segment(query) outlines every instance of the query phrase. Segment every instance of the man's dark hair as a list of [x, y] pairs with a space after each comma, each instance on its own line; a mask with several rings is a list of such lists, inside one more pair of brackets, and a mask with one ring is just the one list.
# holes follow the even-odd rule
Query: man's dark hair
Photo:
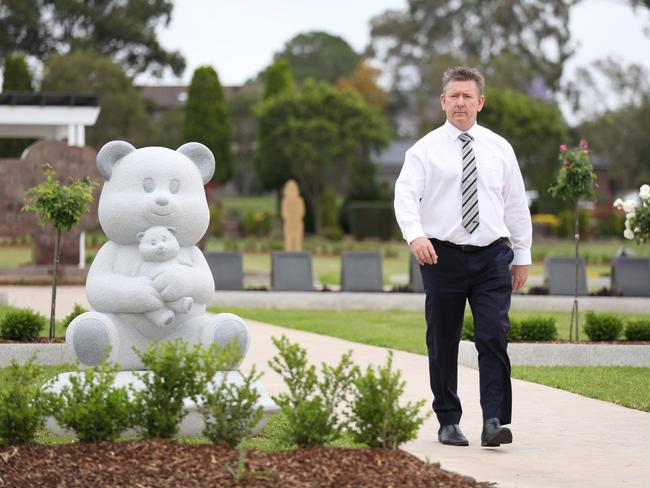
[[478, 89], [479, 95], [482, 95], [485, 87], [485, 81], [483, 75], [475, 68], [464, 66], [456, 66], [454, 67], [447, 68], [443, 74], [442, 81], [442, 91], [444, 92], [448, 83], [451, 81], [475, 81]]

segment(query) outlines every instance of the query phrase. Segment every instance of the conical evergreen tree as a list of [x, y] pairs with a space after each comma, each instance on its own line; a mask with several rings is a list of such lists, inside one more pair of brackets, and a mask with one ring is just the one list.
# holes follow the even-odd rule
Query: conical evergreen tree
[[233, 174], [232, 160], [230, 119], [222, 85], [215, 70], [209, 66], [198, 67], [194, 72], [188, 92], [188, 98], [185, 109], [185, 118], [183, 130], [183, 139], [187, 142], [199, 142], [205, 145], [213, 152], [216, 162], [216, 167], [214, 179], [219, 183], [223, 183], [229, 180]]

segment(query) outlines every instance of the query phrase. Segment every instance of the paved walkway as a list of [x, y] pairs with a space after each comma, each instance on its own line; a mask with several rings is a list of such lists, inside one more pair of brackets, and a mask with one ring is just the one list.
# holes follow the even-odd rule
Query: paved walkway
[[[421, 458], [440, 463], [443, 468], [473, 477], [478, 480], [497, 482], [499, 487], [640, 487], [647, 487], [650, 480], [650, 414], [531, 383], [513, 379], [514, 412], [512, 428], [515, 443], [496, 449], [480, 448], [481, 417], [478, 396], [478, 372], [472, 368], [459, 367], [459, 393], [463, 401], [464, 413], [461, 426], [471, 442], [469, 447], [453, 447], [440, 445], [436, 440], [437, 422], [430, 417], [423, 426], [417, 439], [402, 447]], [[247, 369], [254, 363], [265, 372], [262, 382], [272, 395], [285, 388], [280, 378], [268, 368], [267, 362], [276, 352], [270, 337], [284, 334], [307, 349], [311, 363], [335, 363], [346, 350], [353, 349], [353, 360], [364, 368], [367, 364], [383, 365], [387, 356], [387, 349], [354, 343], [334, 338], [248, 321], [253, 343], [242, 368]], [[394, 350], [394, 365], [401, 370], [406, 383], [404, 401], [430, 400], [426, 357]], [[0, 288], [9, 293], [9, 304], [20, 306], [29, 305], [43, 313], [49, 311], [49, 290], [23, 287]], [[62, 287], [59, 292], [58, 314], [67, 314], [75, 302], [87, 306], [82, 288]]]

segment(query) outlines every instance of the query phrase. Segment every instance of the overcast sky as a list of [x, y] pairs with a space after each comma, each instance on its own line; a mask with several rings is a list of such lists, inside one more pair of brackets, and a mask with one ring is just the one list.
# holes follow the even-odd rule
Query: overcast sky
[[[271, 62], [273, 54], [282, 49], [284, 43], [300, 32], [320, 30], [343, 37], [356, 51], [362, 51], [369, 41], [369, 19], [389, 9], [403, 9], [407, 4], [406, 0], [176, 0], [171, 25], [159, 33], [162, 44], [167, 48], [180, 50], [186, 58], [187, 68], [180, 79], [169, 75], [162, 80], [164, 84], [188, 83], [195, 68], [202, 65], [212, 65], [218, 72], [223, 85], [239, 85], [254, 76]], [[635, 13], [625, 0], [584, 0], [571, 11], [571, 31], [578, 49], [576, 54], [565, 67], [565, 76], [570, 76], [577, 65], [584, 65], [596, 58], [612, 55], [626, 61], [641, 63], [650, 68], [650, 38], [644, 34], [643, 29], [650, 26], [650, 15], [643, 8]], [[137, 80], [145, 83], [150, 80]]]

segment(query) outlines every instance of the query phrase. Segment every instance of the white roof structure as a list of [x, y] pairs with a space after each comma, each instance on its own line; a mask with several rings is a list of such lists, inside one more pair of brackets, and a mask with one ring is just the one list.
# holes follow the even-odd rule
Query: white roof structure
[[0, 96], [0, 138], [30, 138], [66, 140], [69, 146], [85, 146], [85, 126], [94, 126], [100, 111], [98, 96], [90, 94], [70, 93], [56, 93], [2, 92]]

